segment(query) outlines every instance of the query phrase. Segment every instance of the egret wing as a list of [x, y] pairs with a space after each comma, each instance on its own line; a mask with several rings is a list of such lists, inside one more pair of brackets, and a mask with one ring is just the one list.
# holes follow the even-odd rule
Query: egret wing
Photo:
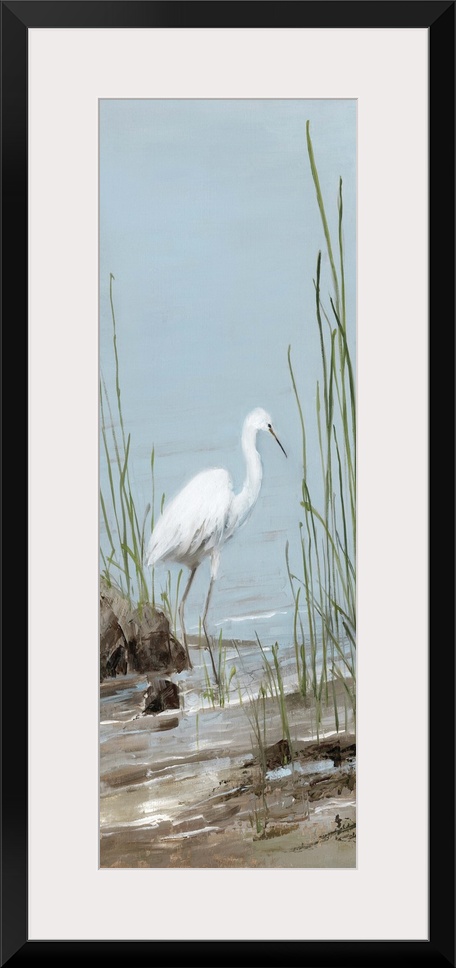
[[150, 539], [146, 556], [147, 564], [152, 565], [161, 560], [171, 560], [184, 563], [191, 567], [198, 563], [215, 548], [223, 542], [233, 495], [232, 481], [227, 471], [219, 468], [213, 468], [202, 472], [192, 479], [165, 508], [155, 527]]

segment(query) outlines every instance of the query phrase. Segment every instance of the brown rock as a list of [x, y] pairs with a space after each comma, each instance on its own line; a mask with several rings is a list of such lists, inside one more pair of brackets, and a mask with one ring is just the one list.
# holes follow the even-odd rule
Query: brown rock
[[100, 594], [100, 679], [117, 676], [115, 675], [127, 672], [127, 645], [125, 637], [110, 603]]
[[173, 663], [169, 623], [165, 615], [155, 609], [148, 603], [133, 611], [128, 621], [129, 644], [133, 667], [137, 672], [158, 671], [172, 667]]
[[292, 757], [289, 745], [287, 739], [283, 739], [266, 749], [266, 764], [268, 769], [275, 769], [279, 767], [282, 767], [291, 762]]
[[182, 671], [187, 665], [187, 658], [184, 648], [171, 633], [168, 620], [164, 614], [147, 603], [134, 609], [119, 589], [100, 579], [100, 679], [129, 671], [144, 672]]
[[168, 709], [179, 709], [179, 691], [176, 684], [168, 680], [160, 679], [155, 679], [150, 685], [145, 694], [144, 699], [145, 705], [143, 715], [157, 714]]

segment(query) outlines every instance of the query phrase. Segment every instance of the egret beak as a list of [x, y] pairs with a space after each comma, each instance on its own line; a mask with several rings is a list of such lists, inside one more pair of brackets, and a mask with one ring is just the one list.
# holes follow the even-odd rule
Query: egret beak
[[287, 455], [283, 447], [275, 433], [271, 426], [268, 429], [276, 441], [286, 457], [287, 457]]

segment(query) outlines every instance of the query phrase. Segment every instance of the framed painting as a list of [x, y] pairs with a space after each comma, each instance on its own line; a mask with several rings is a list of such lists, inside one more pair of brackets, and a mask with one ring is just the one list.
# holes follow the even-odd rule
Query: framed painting
[[[18, 649], [3, 644], [2, 965], [90, 956], [134, 965], [193, 956], [206, 965], [223, 956], [265, 964], [380, 964], [387, 956], [399, 964], [454, 964], [454, 682], [453, 625], [441, 601], [453, 600], [453, 564], [442, 566], [437, 541], [453, 505], [454, 245], [454, 3], [306, 3], [273, 5], [192, 3], [2, 2], [3, 227], [3, 300], [20, 325], [3, 332], [20, 376], [29, 414], [19, 428], [27, 442], [19, 474], [29, 499], [22, 534], [28, 537], [28, 637]], [[450, 453], [435, 442], [444, 414], [450, 425]], [[27, 683], [27, 704], [18, 723], [17, 682]], [[450, 108], [441, 122], [440, 101]]]
[[[113, 99], [100, 99], [100, 370], [101, 374], [100, 533], [100, 866], [169, 868], [356, 867], [356, 568], [355, 223], [356, 102], [352, 99]], [[302, 264], [317, 238], [321, 243], [309, 268], [309, 286], [303, 285]], [[338, 197], [331, 213], [324, 198]]]

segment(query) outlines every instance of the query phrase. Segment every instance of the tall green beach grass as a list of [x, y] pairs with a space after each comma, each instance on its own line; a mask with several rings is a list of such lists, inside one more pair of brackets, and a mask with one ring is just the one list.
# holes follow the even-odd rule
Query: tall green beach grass
[[[106, 461], [108, 477], [108, 488], [106, 492], [100, 491], [100, 504], [108, 548], [99, 547], [103, 565], [102, 576], [109, 585], [115, 585], [134, 607], [150, 602], [156, 608], [155, 578], [154, 568], [150, 577], [149, 570], [144, 564], [144, 556], [149, 534], [154, 527], [156, 498], [155, 489], [155, 450], [152, 446], [150, 458], [151, 484], [151, 500], [142, 514], [138, 514], [130, 477], [130, 457], [131, 435], [126, 433], [122, 408], [119, 356], [117, 346], [117, 332], [113, 293], [114, 276], [111, 272], [109, 280], [109, 292], [112, 326], [112, 342], [115, 374], [114, 387], [115, 404], [114, 409], [103, 375], [100, 380], [101, 441]], [[178, 598], [182, 572], [178, 574], [174, 591], [171, 573], [168, 569], [165, 586], [160, 593], [160, 607], [169, 620], [171, 628], [176, 635]], [[160, 507], [162, 511], [166, 494], [162, 494]]]
[[102, 375], [100, 384], [101, 437], [108, 471], [109, 491], [106, 495], [100, 489], [100, 504], [109, 546], [107, 553], [100, 549], [104, 567], [103, 576], [108, 583], [117, 585], [130, 602], [141, 605], [149, 600], [148, 576], [144, 568], [145, 532], [150, 506], [148, 506], [142, 519], [137, 514], [130, 481], [129, 463], [131, 436], [125, 432], [122, 408], [116, 322], [113, 298], [113, 286], [114, 276], [110, 274], [109, 292], [112, 323], [112, 335], [115, 366], [115, 388], [116, 410], [114, 415], [105, 381]]
[[[300, 421], [302, 454], [301, 517], [299, 524], [301, 559], [298, 566], [291, 569], [288, 544], [286, 550], [286, 563], [295, 609], [294, 632], [295, 655], [300, 692], [315, 698], [318, 709], [333, 696], [337, 730], [340, 726], [334, 680], [341, 679], [354, 718], [356, 709], [356, 404], [354, 370], [347, 333], [347, 324], [343, 232], [343, 186], [340, 178], [338, 189], [338, 213], [336, 242], [331, 236], [310, 133], [310, 125], [307, 121], [306, 132], [308, 156], [328, 257], [330, 280], [322, 279], [322, 252], [318, 251], [314, 282], [315, 318], [319, 336], [321, 372], [315, 388], [315, 411], [304, 414], [292, 360], [291, 345], [288, 349], [288, 365]], [[311, 421], [316, 422], [319, 442], [320, 476], [319, 486], [307, 459], [307, 431]], [[307, 613], [306, 629], [301, 617], [302, 605]], [[313, 491], [324, 496], [319, 502], [313, 499]]]

